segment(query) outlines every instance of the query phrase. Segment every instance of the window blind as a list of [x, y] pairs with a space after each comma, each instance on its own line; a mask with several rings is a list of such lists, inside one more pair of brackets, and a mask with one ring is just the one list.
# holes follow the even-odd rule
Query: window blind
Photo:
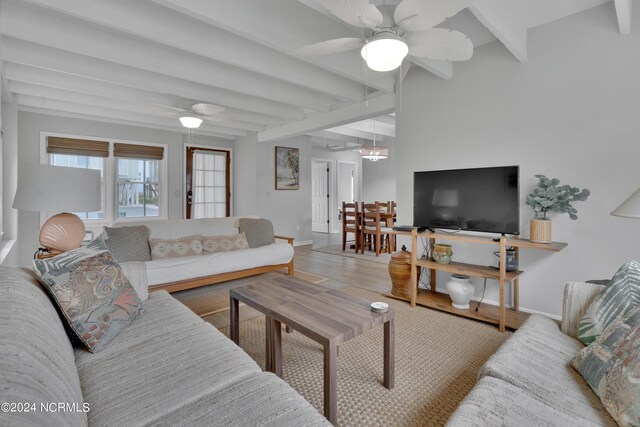
[[109, 155], [109, 142], [107, 141], [90, 140], [56, 137], [47, 137], [47, 153], [52, 154], [61, 154], [107, 158]]
[[114, 146], [114, 157], [119, 157], [140, 159], [153, 160], [162, 160], [164, 155], [164, 148], [157, 146], [137, 145], [133, 144], [115, 143]]

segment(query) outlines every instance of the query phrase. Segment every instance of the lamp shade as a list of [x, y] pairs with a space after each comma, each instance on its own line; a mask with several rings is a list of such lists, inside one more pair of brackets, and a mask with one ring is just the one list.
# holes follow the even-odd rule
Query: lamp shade
[[374, 145], [370, 146], [364, 146], [359, 150], [361, 154], [362, 158], [367, 159], [371, 161], [376, 161], [386, 159], [388, 158], [389, 152], [388, 148], [384, 146], [377, 146]]
[[361, 56], [366, 62], [368, 67], [375, 71], [381, 72], [392, 71], [399, 67], [408, 53], [408, 46], [403, 40], [393, 33], [389, 32], [382, 32], [370, 40], [361, 50]]
[[621, 217], [636, 218], [640, 218], [640, 188], [631, 195], [619, 206], [615, 210], [611, 212], [611, 215]]
[[15, 198], [13, 204], [13, 208], [26, 211], [55, 213], [59, 212], [96, 211], [100, 210], [102, 203], [100, 171], [87, 169], [73, 168], [34, 164], [27, 164], [21, 167]]

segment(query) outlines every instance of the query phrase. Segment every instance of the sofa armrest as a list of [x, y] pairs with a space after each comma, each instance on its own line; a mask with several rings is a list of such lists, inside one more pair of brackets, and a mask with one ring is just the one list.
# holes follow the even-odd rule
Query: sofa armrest
[[148, 284], [148, 280], [146, 266], [145, 262], [124, 262], [119, 264], [123, 272], [142, 301], [146, 301], [149, 297]]
[[581, 319], [594, 299], [604, 287], [603, 285], [578, 282], [570, 282], [565, 286], [563, 304], [561, 331], [567, 335], [577, 339], [578, 326]]
[[287, 240], [288, 243], [293, 246], [294, 239], [293, 237], [289, 237], [285, 236], [274, 235], [275, 240], [276, 239]]

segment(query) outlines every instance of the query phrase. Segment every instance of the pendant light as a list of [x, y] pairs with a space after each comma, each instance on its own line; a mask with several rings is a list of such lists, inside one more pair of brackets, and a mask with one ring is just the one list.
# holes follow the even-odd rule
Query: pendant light
[[360, 150], [361, 155], [363, 159], [367, 159], [373, 162], [384, 159], [388, 159], [388, 155], [389, 151], [387, 146], [376, 146], [376, 139], [375, 120], [371, 120], [373, 121], [373, 145], [369, 146], [363, 146]]

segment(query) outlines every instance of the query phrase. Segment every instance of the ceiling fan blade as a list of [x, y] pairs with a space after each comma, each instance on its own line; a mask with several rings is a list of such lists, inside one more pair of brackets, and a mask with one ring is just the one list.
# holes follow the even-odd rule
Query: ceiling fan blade
[[322, 5], [334, 15], [343, 21], [354, 26], [362, 28], [375, 28], [383, 24], [383, 16], [379, 10], [367, 0], [318, 0]]
[[217, 105], [205, 103], [197, 103], [199, 104], [194, 104], [191, 108], [192, 111], [200, 115], [209, 116], [217, 114], [225, 110], [225, 108]]
[[293, 51], [292, 54], [299, 56], [307, 56], [324, 55], [348, 51], [351, 50], [356, 49], [363, 46], [365, 42], [363, 39], [357, 38], [348, 37], [344, 38], [341, 38], [325, 41], [302, 47]]
[[394, 13], [394, 19], [397, 25], [407, 31], [422, 31], [433, 27], [443, 22], [448, 18], [452, 17], [463, 9], [469, 6], [471, 0], [403, 0], [397, 7]]
[[470, 59], [473, 54], [473, 44], [471, 40], [461, 32], [438, 28], [432, 28], [427, 30], [418, 32], [412, 32], [407, 35], [406, 39], [409, 49], [409, 54], [414, 56], [438, 60], [459, 61], [464, 61]]

